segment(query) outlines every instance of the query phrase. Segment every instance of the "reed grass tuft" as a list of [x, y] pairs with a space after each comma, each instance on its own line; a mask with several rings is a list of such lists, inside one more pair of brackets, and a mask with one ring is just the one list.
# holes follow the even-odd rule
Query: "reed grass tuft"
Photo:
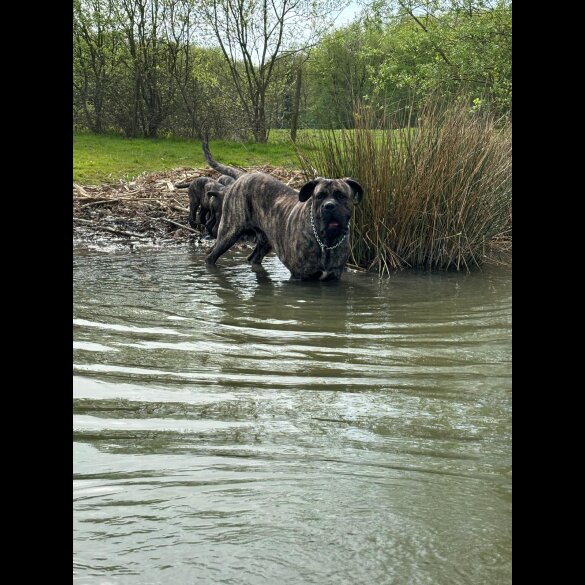
[[365, 196], [361, 205], [356, 207], [352, 232], [350, 263], [357, 267], [375, 271], [382, 275], [403, 267], [468, 270], [500, 257], [502, 252], [511, 251], [512, 213], [511, 198], [511, 124], [486, 112], [472, 110], [462, 99], [446, 105], [432, 99], [417, 112], [416, 122], [398, 128], [398, 120], [404, 120], [404, 111], [381, 115], [363, 106], [354, 111], [355, 128], [348, 130], [323, 130], [318, 134], [305, 136], [298, 144], [298, 155], [306, 176], [353, 177], [364, 186]]

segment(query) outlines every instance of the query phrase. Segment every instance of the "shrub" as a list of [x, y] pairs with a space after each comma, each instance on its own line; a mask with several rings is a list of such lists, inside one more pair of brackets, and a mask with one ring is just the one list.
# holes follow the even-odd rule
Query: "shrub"
[[298, 153], [303, 169], [308, 176], [353, 177], [364, 186], [365, 195], [362, 205], [356, 208], [351, 238], [352, 252], [350, 260], [355, 266], [385, 274], [405, 266], [438, 269], [467, 269], [480, 266], [487, 260], [496, 258], [501, 251], [511, 249], [511, 124], [507, 121], [497, 119], [488, 112], [472, 108], [462, 99], [443, 105], [437, 100], [429, 100], [417, 113], [416, 122], [396, 129], [396, 120], [404, 115], [404, 111], [382, 116], [363, 106], [354, 111], [355, 128], [351, 130], [326, 130], [316, 135], [307, 135], [299, 142]]

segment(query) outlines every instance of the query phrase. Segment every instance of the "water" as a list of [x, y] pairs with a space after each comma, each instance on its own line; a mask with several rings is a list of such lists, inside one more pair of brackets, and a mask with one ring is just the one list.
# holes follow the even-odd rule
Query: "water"
[[265, 260], [266, 273], [253, 273], [244, 260], [249, 250], [226, 253], [215, 270], [204, 266], [204, 250], [171, 249], [104, 252], [78, 247], [74, 254], [74, 580], [76, 584], [298, 584], [495, 585], [511, 583], [511, 271], [493, 267], [473, 274], [401, 272], [386, 280], [360, 273], [347, 273], [339, 283], [301, 283], [288, 280], [288, 272], [272, 255]]

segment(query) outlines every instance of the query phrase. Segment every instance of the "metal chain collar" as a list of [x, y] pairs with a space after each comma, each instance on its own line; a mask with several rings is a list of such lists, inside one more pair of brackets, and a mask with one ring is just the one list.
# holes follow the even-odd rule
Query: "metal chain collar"
[[322, 250], [331, 250], [336, 248], [342, 244], [347, 237], [351, 221], [349, 221], [347, 227], [343, 236], [339, 242], [335, 245], [329, 247], [324, 244], [319, 237], [317, 231], [315, 227], [313, 213], [313, 206], [311, 203], [310, 211], [311, 225], [316, 239], [318, 243]]

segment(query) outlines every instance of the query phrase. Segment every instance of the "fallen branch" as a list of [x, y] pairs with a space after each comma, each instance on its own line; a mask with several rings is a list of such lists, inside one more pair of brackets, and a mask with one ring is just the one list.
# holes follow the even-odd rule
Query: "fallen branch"
[[[121, 200], [125, 199], [129, 200], [136, 199], [143, 199], [139, 197], [139, 198], [124, 196], [116, 198], [101, 194], [99, 195], [91, 195], [81, 196], [74, 194], [74, 201], [79, 199], [100, 200], [111, 200], [116, 199]], [[129, 195], [134, 195], [139, 192], [137, 189], [136, 191], [130, 192]]]
[[179, 223], [164, 217], [159, 218], [155, 218], [149, 217], [149, 219], [154, 220], [152, 221], [159, 220], [165, 221], [181, 228], [186, 229], [192, 232], [199, 234], [199, 232], [189, 226], [182, 224]]
[[105, 226], [102, 226], [92, 221], [79, 218], [73, 218], [73, 220], [80, 223], [85, 224], [91, 225], [93, 229], [101, 230], [120, 235], [123, 235], [127, 237], [144, 238], [148, 238], [149, 236], [142, 235], [135, 233], [119, 230]]
[[177, 211], [184, 212], [189, 212], [189, 209], [178, 205], [171, 205], [167, 206]]
[[105, 203], [109, 203], [119, 201], [122, 199], [118, 198], [101, 198], [101, 199], [84, 204], [80, 206], [80, 209]]
[[162, 209], [173, 209], [182, 212], [187, 212], [187, 214], [190, 210], [186, 208], [176, 205], [171, 204], [166, 201], [165, 201], [158, 199], [156, 201]]
[[75, 183], [73, 183], [73, 187], [84, 197], [91, 197], [85, 190], [84, 188], [79, 185]]
[[[124, 201], [124, 202], [129, 201], [143, 202], [148, 203], [152, 203], [153, 201], [152, 199], [148, 199], [143, 197], [124, 197], [112, 198], [114, 197], [104, 198], [103, 197], [98, 200], [92, 202], [81, 205], [80, 209], [104, 203], [108, 203]], [[160, 203], [159, 201], [156, 202]]]

